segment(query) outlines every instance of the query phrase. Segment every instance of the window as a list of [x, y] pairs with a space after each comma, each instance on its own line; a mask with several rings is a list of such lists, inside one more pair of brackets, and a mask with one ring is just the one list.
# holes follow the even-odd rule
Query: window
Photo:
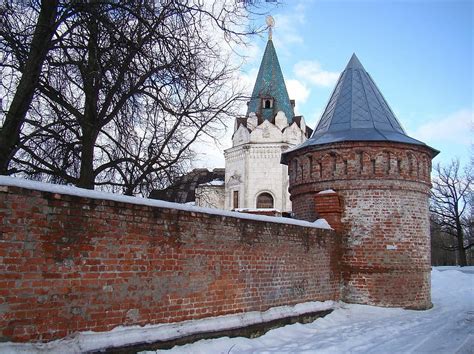
[[233, 191], [233, 207], [234, 209], [239, 208], [239, 192], [237, 191]]
[[274, 203], [273, 198], [269, 193], [261, 193], [257, 198], [257, 208], [272, 208], [274, 207]]
[[271, 109], [273, 106], [273, 99], [267, 98], [265, 99], [263, 99], [263, 108], [266, 109]]

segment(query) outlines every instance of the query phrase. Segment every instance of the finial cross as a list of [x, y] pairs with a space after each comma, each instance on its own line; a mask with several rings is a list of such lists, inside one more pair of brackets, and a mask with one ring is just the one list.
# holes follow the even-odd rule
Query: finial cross
[[268, 27], [269, 31], [268, 37], [269, 35], [269, 40], [272, 40], [272, 29], [275, 25], [275, 21], [273, 17], [270, 15], [266, 17], [266, 23]]

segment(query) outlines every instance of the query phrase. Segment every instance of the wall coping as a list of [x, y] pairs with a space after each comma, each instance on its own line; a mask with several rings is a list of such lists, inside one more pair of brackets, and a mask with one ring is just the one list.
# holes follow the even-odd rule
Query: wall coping
[[58, 185], [48, 183], [33, 181], [15, 177], [4, 176], [0, 176], [0, 192], [6, 192], [9, 190], [2, 187], [13, 187], [65, 195], [101, 200], [105, 200], [123, 203], [179, 210], [233, 218], [291, 225], [321, 229], [331, 229], [331, 227], [318, 220], [311, 222], [281, 217], [277, 217], [261, 215], [247, 214], [219, 209], [201, 207], [153, 199], [132, 196], [128, 196], [111, 193], [85, 189], [72, 186]]

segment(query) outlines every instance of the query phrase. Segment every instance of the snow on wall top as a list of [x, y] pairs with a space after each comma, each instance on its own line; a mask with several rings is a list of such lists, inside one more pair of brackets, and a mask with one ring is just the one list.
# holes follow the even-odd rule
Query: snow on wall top
[[28, 180], [20, 178], [4, 176], [0, 176], [0, 186], [10, 186], [40, 191], [94, 199], [99, 199], [125, 203], [155, 207], [202, 213], [227, 217], [242, 219], [253, 220], [265, 222], [276, 223], [322, 229], [332, 229], [319, 223], [313, 223], [306, 221], [286, 218], [261, 215], [246, 214], [218, 209], [199, 207], [195, 206], [139, 197], [127, 196], [79, 188], [71, 186], [58, 185]]
[[225, 182], [223, 180], [217, 179], [215, 179], [211, 181], [206, 183], [199, 184], [198, 186], [224, 186]]
[[328, 189], [321, 191], [316, 194], [329, 194], [334, 193], [336, 192], [332, 189]]

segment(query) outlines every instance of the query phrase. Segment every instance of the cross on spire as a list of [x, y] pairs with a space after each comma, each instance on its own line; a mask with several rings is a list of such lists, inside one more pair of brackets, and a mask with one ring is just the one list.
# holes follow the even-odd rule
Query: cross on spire
[[272, 40], [272, 29], [275, 25], [275, 21], [273, 17], [270, 15], [266, 17], [266, 23], [268, 27], [269, 31], [268, 38], [270, 40]]

